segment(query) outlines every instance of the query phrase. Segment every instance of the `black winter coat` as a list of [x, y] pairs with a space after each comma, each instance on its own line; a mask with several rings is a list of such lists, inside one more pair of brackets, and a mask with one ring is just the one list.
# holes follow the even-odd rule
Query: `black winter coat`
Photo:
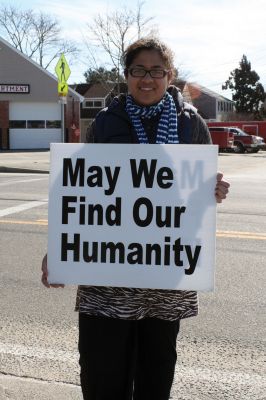
[[[125, 110], [126, 95], [121, 95], [113, 100], [109, 107], [105, 108], [99, 112], [87, 133], [87, 142], [104, 143], [139, 143], [131, 121]], [[198, 115], [196, 109], [187, 103], [183, 102], [183, 99], [178, 88], [174, 86], [170, 86], [168, 90], [173, 97], [176, 106], [178, 118], [178, 132], [179, 142], [182, 144], [211, 144], [211, 139], [210, 134], [207, 126], [203, 119]], [[153, 122], [155, 131], [159, 121], [157, 116]]]
[[[165, 290], [111, 287], [79, 286], [77, 295], [76, 310], [85, 314], [124, 319], [131, 319], [135, 320], [149, 317], [167, 320], [175, 320], [197, 315], [198, 311], [198, 301], [196, 291]], [[113, 100], [110, 106], [100, 111], [88, 132], [87, 141], [97, 143], [137, 143], [137, 137], [131, 122], [125, 110], [125, 95], [121, 96]], [[178, 116], [178, 126], [179, 142], [185, 144], [210, 144], [211, 140], [209, 132], [205, 123], [193, 107], [183, 102], [182, 96], [177, 88], [170, 86], [169, 91], [174, 99]], [[155, 119], [152, 123], [155, 130], [159, 120]]]

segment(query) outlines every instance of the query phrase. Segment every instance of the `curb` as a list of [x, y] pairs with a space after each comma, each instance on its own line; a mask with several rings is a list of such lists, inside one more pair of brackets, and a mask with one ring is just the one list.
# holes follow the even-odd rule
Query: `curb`
[[45, 170], [32, 169], [28, 168], [10, 167], [8, 167], [0, 166], [0, 173], [19, 173], [42, 174], [49, 174], [49, 171]]
[[53, 381], [45, 381], [28, 377], [20, 377], [9, 375], [4, 375], [0, 373], [0, 400], [15, 399], [21, 399], [42, 400], [46, 399], [53, 400], [79, 400], [83, 399], [80, 386], [68, 383], [59, 382]]

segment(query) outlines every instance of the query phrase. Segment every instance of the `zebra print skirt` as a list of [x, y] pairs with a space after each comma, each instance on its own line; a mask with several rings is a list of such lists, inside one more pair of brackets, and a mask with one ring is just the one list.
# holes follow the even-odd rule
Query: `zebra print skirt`
[[132, 320], [138, 320], [144, 318], [157, 318], [172, 321], [179, 319], [195, 316], [198, 314], [198, 301], [197, 292], [193, 291], [179, 291], [169, 290], [145, 289], [109, 287], [79, 286], [78, 289], [75, 310], [81, 313], [85, 313], [89, 315], [100, 316], [104, 316], [114, 318]]

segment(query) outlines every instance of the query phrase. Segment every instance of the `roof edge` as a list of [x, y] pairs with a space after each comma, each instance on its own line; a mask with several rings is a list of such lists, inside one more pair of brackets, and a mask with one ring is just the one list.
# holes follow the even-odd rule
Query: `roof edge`
[[[48, 76], [55, 81], [58, 82], [57, 78], [51, 73], [44, 68], [42, 67], [36, 62], [30, 58], [30, 57], [18, 50], [5, 39], [1, 36], [0, 37], [0, 42], [2, 41], [4, 45], [6, 45], [9, 49], [13, 51], [39, 69]], [[75, 96], [78, 97], [80, 102], [83, 102], [84, 98], [84, 97], [80, 95], [80, 94], [69, 87], [69, 91]]]

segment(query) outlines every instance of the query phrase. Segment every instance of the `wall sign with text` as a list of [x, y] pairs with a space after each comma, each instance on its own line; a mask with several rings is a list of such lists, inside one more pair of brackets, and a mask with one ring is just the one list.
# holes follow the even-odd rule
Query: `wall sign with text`
[[67, 144], [51, 144], [48, 234], [48, 266], [50, 283], [80, 284], [108, 286], [193, 290], [213, 290], [214, 284], [216, 213], [216, 203], [214, 193], [217, 170], [217, 146], [209, 145], [181, 145]]
[[28, 84], [1, 84], [0, 82], [0, 93], [4, 93], [23, 94], [29, 94], [30, 92], [30, 85]]

